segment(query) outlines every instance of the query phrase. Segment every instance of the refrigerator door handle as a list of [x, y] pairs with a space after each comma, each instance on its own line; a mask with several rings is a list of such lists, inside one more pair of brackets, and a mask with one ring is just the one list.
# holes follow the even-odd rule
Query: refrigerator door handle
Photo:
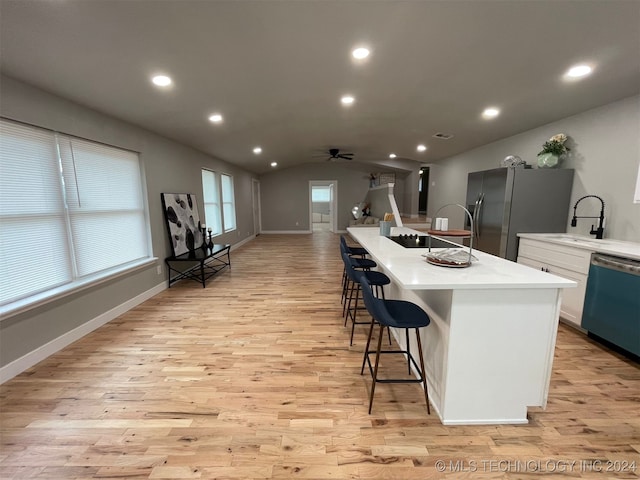
[[474, 213], [474, 223], [476, 232], [475, 233], [477, 238], [480, 238], [480, 222], [482, 206], [484, 201], [484, 195], [482, 192], [477, 199], [475, 208]]

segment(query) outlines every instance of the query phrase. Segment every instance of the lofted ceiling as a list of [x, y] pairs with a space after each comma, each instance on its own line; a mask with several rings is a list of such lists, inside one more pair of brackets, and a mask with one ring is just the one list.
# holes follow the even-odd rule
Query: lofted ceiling
[[[470, 149], [640, 92], [640, 1], [636, 0], [423, 0], [231, 0], [0, 0], [1, 69], [4, 74], [142, 127], [259, 174], [270, 170], [273, 160], [282, 168], [308, 162], [325, 162], [328, 156], [319, 152], [333, 148], [355, 153], [353, 162], [380, 162], [393, 167], [389, 154], [424, 164], [434, 163]], [[587, 63], [595, 67], [592, 76], [567, 83], [561, 75], [575, 63]], [[173, 87], [161, 90], [150, 83], [150, 76], [161, 72], [173, 77]], [[366, 61], [353, 61], [350, 50], [364, 44], [372, 51]], [[488, 106], [498, 106], [502, 113], [491, 121], [482, 119], [480, 113]], [[356, 101], [349, 108], [341, 105], [340, 96], [351, 93]], [[213, 111], [223, 114], [223, 122], [215, 125], [206, 119]], [[454, 134], [448, 141], [432, 137], [438, 132]], [[428, 147], [424, 153], [415, 151], [420, 142]], [[256, 145], [262, 148], [260, 156], [251, 152]]]

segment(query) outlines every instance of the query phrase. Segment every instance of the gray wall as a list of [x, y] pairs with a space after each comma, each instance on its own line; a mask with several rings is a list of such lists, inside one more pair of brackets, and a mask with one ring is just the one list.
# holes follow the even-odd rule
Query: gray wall
[[420, 176], [419, 173], [419, 164], [416, 168], [410, 172], [404, 172], [396, 175], [396, 183], [394, 187], [394, 195], [399, 211], [403, 217], [418, 217], [418, 206], [419, 194], [418, 185]]
[[163, 270], [161, 275], [156, 274], [156, 265], [52, 302], [48, 304], [2, 320], [0, 324], [0, 366], [4, 366], [52, 340], [145, 292], [167, 281], [163, 259], [171, 253], [160, 201], [160, 192], [188, 192], [196, 194], [200, 214], [203, 215], [201, 172], [202, 167], [234, 175], [238, 230], [216, 238], [216, 243], [236, 243], [253, 234], [253, 223], [251, 199], [251, 174], [237, 167], [213, 158], [160, 136], [3, 76], [0, 80], [0, 114], [8, 118], [140, 152], [145, 174], [152, 240], [153, 255], [158, 257]]
[[310, 231], [309, 218], [309, 180], [337, 180], [338, 184], [337, 225], [338, 230], [345, 230], [352, 216], [351, 209], [355, 204], [363, 201], [367, 193], [369, 185], [369, 166], [355, 164], [344, 166], [337, 163], [324, 162], [315, 164], [311, 163], [289, 168], [274, 170], [260, 176], [262, 223], [263, 232], [276, 231]]
[[[640, 204], [633, 204], [633, 194], [640, 161], [640, 96], [634, 96], [492, 143], [431, 165], [428, 208], [428, 215], [432, 216], [436, 209], [448, 203], [465, 203], [467, 174], [472, 171], [496, 168], [507, 155], [518, 155], [529, 164], [536, 165], [536, 156], [545, 141], [556, 133], [563, 133], [569, 136], [570, 155], [560, 166], [575, 169], [571, 200], [572, 208], [577, 199], [586, 194], [600, 195], [606, 203], [606, 219], [605, 238], [640, 242]], [[586, 200], [578, 207], [578, 215], [598, 215], [600, 207], [598, 201]], [[588, 235], [592, 223], [587, 219], [579, 220], [577, 228], [570, 227], [571, 207], [567, 223], [567, 232]], [[445, 216], [450, 216], [451, 228], [462, 228], [462, 213], [448, 209]]]

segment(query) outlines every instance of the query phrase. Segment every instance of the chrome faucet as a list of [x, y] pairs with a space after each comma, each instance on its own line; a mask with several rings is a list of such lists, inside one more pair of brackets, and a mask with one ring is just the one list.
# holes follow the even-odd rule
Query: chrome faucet
[[[590, 234], [592, 235], [596, 234], [596, 239], [602, 239], [604, 230], [604, 212], [605, 204], [601, 197], [594, 195], [586, 195], [577, 200], [573, 208], [574, 212], [571, 222], [571, 227], [577, 227], [577, 218], [599, 218], [599, 224], [597, 229], [594, 229], [594, 225], [592, 223]], [[597, 198], [601, 203], [601, 209], [599, 217], [589, 216], [576, 216], [576, 210], [579, 203], [583, 200], [590, 197]]]

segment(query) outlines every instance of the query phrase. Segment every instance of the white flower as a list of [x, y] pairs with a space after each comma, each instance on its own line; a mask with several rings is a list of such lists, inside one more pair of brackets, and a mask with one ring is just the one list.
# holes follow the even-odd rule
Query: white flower
[[551, 141], [562, 143], [562, 144], [566, 142], [567, 138], [568, 137], [564, 134], [560, 133], [551, 137], [550, 140]]

